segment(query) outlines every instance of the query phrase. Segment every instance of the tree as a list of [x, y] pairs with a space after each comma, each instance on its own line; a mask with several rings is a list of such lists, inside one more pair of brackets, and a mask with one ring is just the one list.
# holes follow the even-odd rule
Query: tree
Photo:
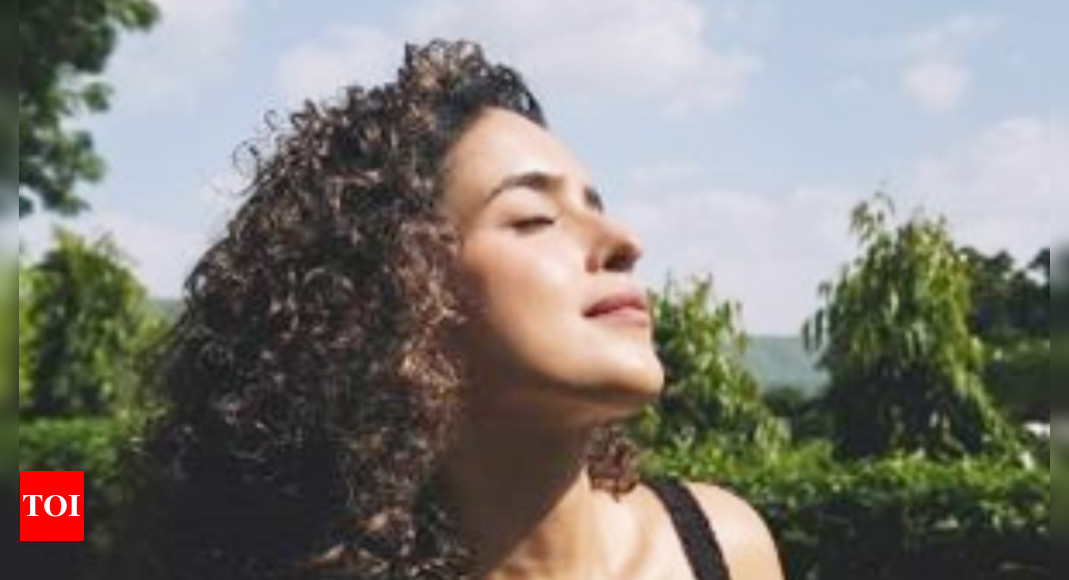
[[989, 350], [987, 363], [984, 372], [984, 379], [993, 398], [1010, 418], [1019, 424], [1036, 421], [1046, 422], [1050, 420], [1051, 404], [1052, 348], [1051, 339], [1024, 340], [1006, 347]]
[[1013, 418], [1021, 422], [1049, 417], [1050, 405], [1049, 375], [1051, 360], [1051, 340], [1050, 248], [1040, 250], [1027, 266], [1019, 267], [1008, 253], [1002, 252], [988, 256], [973, 248], [962, 248], [961, 253], [965, 260], [970, 274], [972, 307], [969, 322], [970, 329], [983, 342], [985, 349], [985, 382], [998, 403]]
[[1028, 269], [1041, 279], [1044, 283], [1043, 285], [1049, 292], [1051, 277], [1051, 252], [1049, 247], [1041, 249], [1030, 263]]
[[971, 281], [970, 297], [972, 306], [969, 318], [970, 329], [987, 344], [1006, 347], [1022, 340], [1050, 338], [1050, 280], [1049, 249], [1041, 250], [1028, 266], [1021, 268], [1007, 252], [1001, 252], [989, 256], [973, 248], [967, 247], [960, 250], [965, 261]]
[[90, 243], [69, 232], [58, 230], [55, 245], [32, 269], [32, 284], [27, 290], [25, 319], [20, 322], [33, 330], [25, 346], [28, 354], [26, 381], [31, 386], [19, 414], [29, 418], [103, 414], [113, 410], [122, 397], [131, 393], [138, 378], [139, 358], [146, 345], [160, 330], [160, 322], [151, 314], [145, 291], [123, 263], [123, 258], [107, 236]]
[[820, 397], [814, 395], [802, 388], [790, 386], [777, 386], [763, 392], [762, 397], [765, 404], [775, 416], [786, 422], [793, 443], [799, 443], [810, 440], [827, 440], [830, 436], [830, 427], [829, 420], [822, 407]]
[[1051, 312], [1051, 279], [1050, 248], [1043, 248], [1030, 263], [1026, 270], [1030, 278], [1036, 281], [1028, 287], [1021, 301], [1025, 306], [1024, 327], [1031, 332], [1031, 336], [1038, 338], [1050, 336], [1052, 319]]
[[103, 70], [121, 31], [147, 30], [158, 17], [157, 8], [148, 0], [37, 0], [19, 5], [18, 171], [19, 217], [29, 214], [38, 206], [63, 214], [74, 214], [85, 208], [87, 204], [74, 192], [77, 182], [100, 180], [104, 164], [93, 149], [92, 139], [86, 131], [71, 129], [65, 122], [85, 113], [98, 113], [108, 109], [110, 88], [96, 78]]
[[640, 418], [636, 428], [639, 438], [653, 448], [688, 449], [711, 445], [730, 450], [766, 450], [780, 445], [786, 438], [784, 427], [762, 403], [756, 381], [742, 365], [742, 352], [745, 347], [745, 336], [737, 329], [738, 305], [728, 302], [714, 303], [711, 280], [694, 280], [690, 288], [680, 288], [670, 279], [660, 295], [653, 294], [651, 302], [656, 320], [654, 338], [666, 375], [664, 392], [659, 406], [650, 409]]
[[968, 267], [950, 239], [945, 222], [918, 212], [907, 222], [897, 225], [893, 202], [882, 194], [854, 208], [851, 227], [860, 244], [860, 256], [846, 266], [836, 281], [823, 284], [820, 290], [824, 303], [803, 330], [809, 347], [824, 348], [820, 364], [830, 372], [831, 383], [824, 400], [832, 421], [837, 454], [850, 458], [916, 452], [939, 458], [1016, 450], [1016, 438], [1005, 419], [995, 409], [982, 385], [983, 347], [969, 330], [970, 294]]

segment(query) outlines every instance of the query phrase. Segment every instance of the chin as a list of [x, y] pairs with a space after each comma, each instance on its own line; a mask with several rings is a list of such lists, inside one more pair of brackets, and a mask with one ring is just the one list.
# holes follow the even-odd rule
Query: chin
[[658, 366], [655, 372], [633, 372], [625, 377], [616, 377], [606, 381], [595, 391], [599, 393], [597, 415], [592, 422], [599, 423], [628, 419], [642, 412], [647, 406], [656, 402], [660, 398], [664, 383], [663, 374]]
[[640, 388], [636, 388], [628, 391], [621, 397], [621, 403], [620, 408], [624, 416], [620, 418], [627, 418], [635, 415], [641, 412], [648, 406], [657, 402], [660, 398], [662, 391], [663, 384], [657, 381], [656, 385], [644, 385]]
[[649, 405], [658, 401], [664, 386], [664, 372], [659, 360], [653, 355], [614, 357], [593, 361], [570, 361], [564, 365], [525, 365], [503, 374], [520, 380], [501, 381], [502, 385], [526, 385], [523, 389], [490, 389], [491, 393], [504, 394], [503, 398], [494, 397], [505, 413], [540, 417], [541, 421], [574, 427], [589, 427], [630, 418], [640, 413]]

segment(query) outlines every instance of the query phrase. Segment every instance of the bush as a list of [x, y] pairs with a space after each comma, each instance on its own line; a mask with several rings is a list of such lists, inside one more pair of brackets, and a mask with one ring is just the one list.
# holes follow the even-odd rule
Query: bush
[[992, 460], [965, 459], [955, 462], [935, 462], [916, 457], [895, 457], [873, 462], [841, 463], [833, 461], [827, 443], [810, 445], [799, 451], [764, 457], [737, 458], [716, 450], [705, 450], [693, 456], [659, 454], [647, 462], [650, 473], [716, 482], [744, 496], [764, 515], [777, 540], [790, 580], [921, 580], [951, 578], [975, 580], [1019, 580], [1050, 577], [1050, 471], [1043, 469], [1029, 469]]
[[682, 450], [711, 445], [736, 449], [774, 449], [786, 443], [787, 437], [785, 425], [770, 412], [759, 395], [757, 382], [743, 364], [741, 354], [745, 348], [746, 338], [739, 328], [739, 306], [731, 302], [715, 300], [710, 278], [692, 280], [682, 287], [670, 278], [662, 293], [650, 296], [656, 323], [654, 333], [658, 356], [665, 368], [665, 387], [658, 405], [652, 406], [634, 422], [634, 433], [644, 446], [659, 448], [671, 447]]
[[775, 416], [786, 421], [791, 440], [797, 443], [802, 443], [812, 440], [826, 440], [832, 437], [831, 417], [823, 411], [821, 393], [814, 394], [797, 387], [784, 386], [772, 388], [763, 392], [762, 397], [765, 404]]
[[[817, 442], [798, 449], [744, 455], [712, 446], [687, 451], [674, 448], [650, 455], [644, 468], [648, 473], [714, 482], [745, 496], [764, 515], [774, 533], [790, 580], [924, 580], [951, 577], [973, 580], [1019, 580], [1050, 577], [1050, 472], [1044, 469], [1030, 470], [988, 459], [938, 463], [917, 458], [898, 458], [851, 464], [834, 462], [828, 442]], [[133, 434], [130, 424], [104, 418], [33, 422], [20, 426], [19, 470], [85, 470], [86, 543], [26, 543], [19, 551], [36, 569], [23, 571], [22, 577], [79, 579], [90, 578], [113, 542], [115, 518], [125, 497], [119, 457]], [[1055, 472], [1066, 473], [1066, 462], [1055, 460]]]
[[150, 310], [145, 290], [126, 266], [118, 249], [108, 237], [89, 242], [61, 229], [56, 235], [56, 247], [30, 268], [28, 286], [20, 289], [20, 307], [25, 306], [25, 312], [20, 312], [20, 332], [25, 326], [28, 336], [20, 345], [20, 367], [25, 368], [20, 385], [20, 417], [47, 418], [108, 414], [114, 412], [132, 393], [139, 378], [140, 354], [160, 333], [164, 325]]
[[805, 334], [811, 346], [822, 347], [821, 366], [828, 370], [832, 379], [823, 403], [832, 420], [836, 454], [847, 459], [871, 458], [902, 453], [923, 452], [934, 458], [950, 460], [973, 455], [1015, 456], [1022, 448], [1008, 422], [993, 404], [982, 385], [983, 348], [968, 326], [970, 271], [953, 244], [946, 221], [917, 213], [899, 226], [891, 199], [882, 195], [855, 208], [851, 225], [861, 247], [861, 254], [844, 268], [838, 278], [821, 286], [824, 304], [807, 324]]
[[22, 561], [21, 578], [62, 578], [72, 580], [89, 577], [111, 544], [114, 518], [124, 498], [120, 460], [120, 455], [132, 431], [125, 423], [114, 419], [37, 420], [19, 425], [18, 437], [19, 441], [18, 461], [20, 471], [84, 471], [84, 492], [85, 542], [27, 542], [19, 548]]
[[995, 400], [1013, 420], [1019, 423], [1030, 421], [1049, 421], [1051, 409], [1051, 391], [1050, 386], [1051, 368], [1051, 342], [1048, 335], [1046, 339], [1021, 341], [1008, 347], [992, 349], [992, 356], [985, 369], [985, 380]]

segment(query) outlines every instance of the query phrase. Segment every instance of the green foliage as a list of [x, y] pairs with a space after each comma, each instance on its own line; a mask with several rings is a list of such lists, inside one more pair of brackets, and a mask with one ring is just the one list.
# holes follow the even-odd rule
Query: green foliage
[[1040, 251], [1027, 267], [1019, 268], [1008, 253], [1000, 252], [992, 256], [986, 255], [973, 248], [963, 248], [961, 253], [966, 263], [971, 281], [971, 310], [968, 323], [974, 334], [987, 344], [997, 346], [1010, 346], [1022, 341], [1049, 338], [1051, 325], [1050, 278], [1050, 250], [1046, 249]]
[[83, 419], [26, 421], [19, 426], [18, 462], [20, 471], [84, 471], [85, 498], [83, 514], [85, 518], [85, 542], [50, 543], [46, 554], [39, 558], [26, 558], [27, 564], [34, 570], [24, 571], [23, 577], [76, 579], [89, 577], [112, 543], [116, 516], [124, 498], [124, 478], [121, 468], [122, 451], [133, 432], [132, 427], [116, 419]]
[[1051, 342], [1049, 336], [1043, 339], [1023, 340], [1009, 346], [991, 349], [990, 358], [985, 369], [985, 380], [995, 400], [1006, 413], [1018, 422], [1033, 421], [1049, 421], [1051, 409], [1051, 385], [1050, 380], [1052, 367], [1051, 352]]
[[861, 578], [879, 580], [966, 578], [973, 580], [1037, 579], [1050, 577], [1050, 472], [1043, 469], [1029, 469], [992, 459], [938, 462], [916, 457], [894, 457], [874, 462], [837, 463], [826, 445], [814, 444], [794, 452], [740, 460], [710, 446], [695, 453], [656, 454], [646, 465], [650, 473], [712, 482], [733, 490], [754, 505], [774, 533], [789, 579], [850, 580]]
[[109, 238], [105, 237], [91, 243], [61, 229], [56, 236], [56, 246], [33, 268], [26, 299], [19, 302], [26, 305], [25, 320], [20, 320], [31, 332], [26, 344], [20, 346], [20, 358], [25, 352], [27, 385], [33, 385], [24, 396], [20, 415], [26, 417], [54, 417], [113, 412], [123, 397], [131, 394], [138, 379], [140, 354], [161, 331], [163, 325], [150, 312], [145, 291], [126, 267], [119, 252]]
[[1051, 361], [1051, 338], [1050, 249], [1041, 250], [1027, 267], [1018, 267], [1011, 256], [1004, 252], [989, 257], [970, 247], [960, 250], [970, 271], [972, 308], [969, 320], [970, 329], [984, 342], [986, 357], [984, 379], [996, 401], [1009, 415], [1019, 422], [1049, 418], [1050, 408], [1049, 376]]
[[19, 408], [23, 407], [28, 401], [29, 394], [32, 388], [30, 380], [31, 354], [30, 346], [33, 342], [35, 333], [29, 314], [29, 299], [32, 286], [32, 270], [23, 260], [20, 255], [18, 266], [18, 281], [17, 285], [18, 299], [18, 398]]
[[654, 337], [666, 376], [664, 392], [659, 405], [650, 409], [636, 422], [637, 437], [650, 446], [688, 449], [714, 442], [724, 448], [752, 451], [769, 450], [782, 444], [786, 439], [784, 427], [764, 406], [758, 394], [756, 382], [741, 363], [741, 354], [746, 340], [737, 327], [738, 306], [730, 302], [714, 303], [710, 279], [697, 280], [688, 288], [680, 288], [670, 279], [661, 295], [651, 295], [656, 324]]
[[836, 451], [845, 457], [877, 456], [899, 452], [917, 452], [944, 459], [982, 453], [1016, 453], [1019, 449], [1013, 431], [991, 403], [981, 383], [983, 352], [981, 343], [971, 334], [967, 322], [970, 309], [969, 270], [950, 239], [945, 222], [918, 213], [899, 226], [891, 199], [878, 194], [872, 201], [860, 204], [853, 212], [852, 228], [860, 243], [861, 255], [846, 267], [836, 282], [822, 285], [823, 306], [804, 329], [810, 345], [824, 349], [820, 364], [830, 372], [831, 384], [825, 400], [832, 421]]
[[812, 396], [807, 390], [791, 387], [779, 387], [764, 392], [762, 396], [766, 406], [771, 410], [774, 415], [787, 422], [791, 438], [795, 442], [829, 438], [831, 433], [831, 427], [829, 418], [822, 408], [822, 402], [819, 396]]
[[30, 214], [38, 202], [46, 209], [68, 214], [82, 210], [86, 205], [73, 190], [78, 181], [97, 181], [102, 175], [102, 162], [93, 149], [91, 137], [87, 132], [69, 128], [67, 121], [85, 113], [97, 113], [108, 109], [110, 88], [95, 78], [103, 70], [121, 31], [147, 30], [159, 16], [156, 7], [147, 0], [37, 0], [19, 5], [18, 96], [19, 113], [18, 150], [19, 216]]
[[[915, 457], [843, 464], [835, 461], [827, 444], [818, 442], [789, 452], [743, 457], [712, 443], [696, 449], [663, 448], [647, 457], [645, 473], [715, 483], [735, 491], [752, 503], [770, 525], [791, 580], [854, 580], [861, 578], [880, 580], [966, 578], [973, 580], [1019, 580], [1051, 577], [1051, 476], [1046, 469], [1030, 469], [990, 459], [935, 463]], [[48, 547], [51, 557], [34, 560], [42, 569], [33, 577], [88, 578], [112, 547], [118, 516], [126, 495], [122, 459], [137, 426], [110, 418], [26, 422], [20, 427], [19, 470], [85, 470], [87, 542]], [[1055, 525], [1065, 521], [1064, 493], [1068, 461], [1055, 459]]]

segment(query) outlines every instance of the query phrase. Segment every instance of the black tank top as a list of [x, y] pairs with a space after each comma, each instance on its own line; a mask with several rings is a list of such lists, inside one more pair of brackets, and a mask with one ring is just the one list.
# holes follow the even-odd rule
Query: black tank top
[[689, 490], [680, 482], [673, 480], [647, 480], [646, 484], [657, 495], [668, 511], [677, 533], [682, 543], [696, 580], [730, 580], [730, 575], [725, 564], [722, 552], [709, 522], [700, 506]]

